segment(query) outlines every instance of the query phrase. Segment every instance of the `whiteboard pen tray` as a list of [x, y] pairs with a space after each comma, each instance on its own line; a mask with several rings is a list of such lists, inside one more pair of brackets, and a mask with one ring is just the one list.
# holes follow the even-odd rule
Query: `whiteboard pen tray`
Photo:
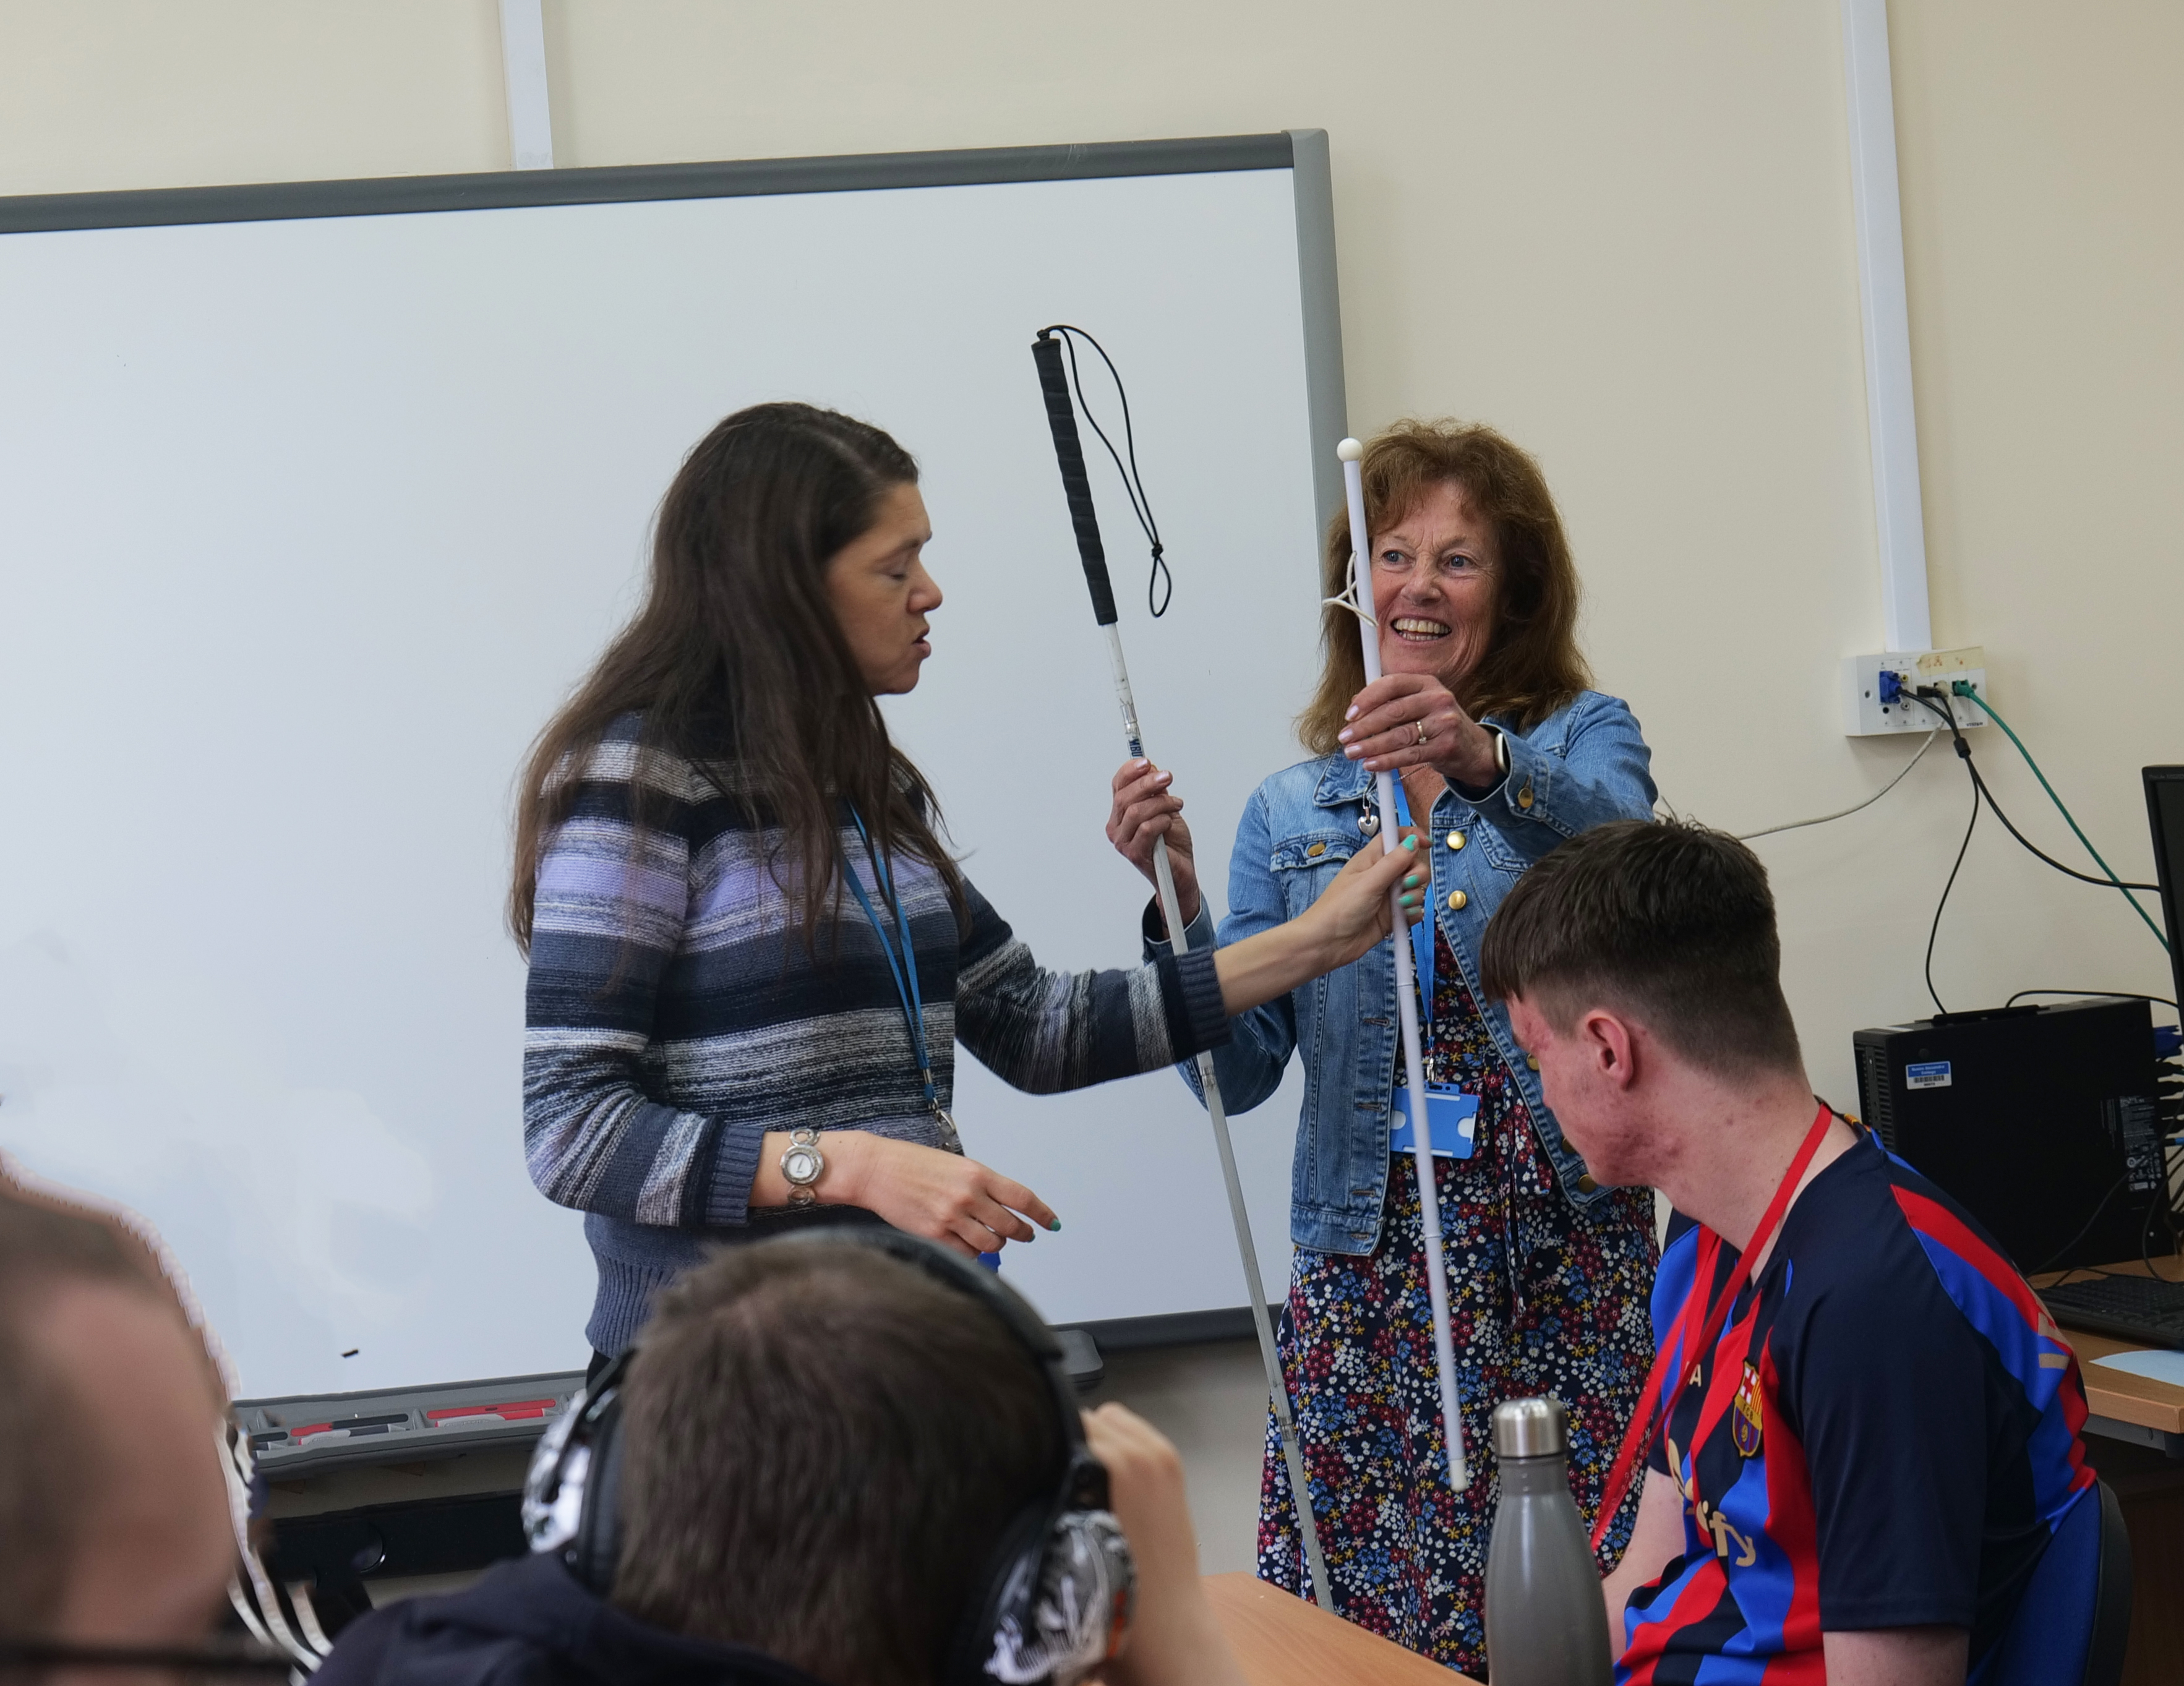
[[478, 1450], [525, 1444], [538, 1439], [582, 1387], [582, 1372], [530, 1375], [455, 1384], [235, 1401], [236, 1418], [249, 1437], [257, 1466], [270, 1481], [281, 1481], [342, 1467], [384, 1462], [426, 1461]]

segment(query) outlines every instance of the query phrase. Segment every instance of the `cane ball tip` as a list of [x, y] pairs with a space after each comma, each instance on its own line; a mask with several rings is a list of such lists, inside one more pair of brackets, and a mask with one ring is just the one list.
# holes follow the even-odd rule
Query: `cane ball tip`
[[1345, 462], [1351, 462], [1361, 460], [1365, 449], [1359, 441], [1353, 437], [1346, 437], [1338, 443], [1337, 453], [1338, 459]]

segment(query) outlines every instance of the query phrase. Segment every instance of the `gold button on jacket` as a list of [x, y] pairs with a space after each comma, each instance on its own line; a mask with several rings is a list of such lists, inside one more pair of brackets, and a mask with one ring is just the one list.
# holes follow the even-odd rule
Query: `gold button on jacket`
[[1451, 893], [1448, 899], [1448, 906], [1453, 910], [1461, 910], [1467, 906], [1468, 899], [1467, 893], [1459, 889]]
[[1528, 810], [1534, 804], [1535, 798], [1532, 786], [1528, 782], [1521, 787], [1517, 794], [1517, 802], [1520, 809]]
[[1446, 843], [1451, 850], [1460, 850], [1465, 846], [1466, 841], [1465, 834], [1460, 831], [1452, 831], [1446, 834]]

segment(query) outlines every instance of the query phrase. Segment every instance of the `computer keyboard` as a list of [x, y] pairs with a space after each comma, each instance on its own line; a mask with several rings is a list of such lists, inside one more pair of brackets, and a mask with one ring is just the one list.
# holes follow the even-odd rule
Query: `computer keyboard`
[[2037, 1291], [2056, 1322], [2065, 1327], [2078, 1328], [2151, 1345], [2184, 1348], [2184, 1283], [2120, 1275], [2051, 1287]]

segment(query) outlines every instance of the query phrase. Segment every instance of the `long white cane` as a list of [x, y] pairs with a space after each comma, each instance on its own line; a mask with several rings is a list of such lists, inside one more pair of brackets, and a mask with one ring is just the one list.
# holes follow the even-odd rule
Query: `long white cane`
[[[1318, 1537], [1300, 1442], [1264, 1298], [1263, 1285], [1214, 1064], [1210, 1054], [1201, 1052], [1195, 1060], [1218, 1155], [1252, 1315], [1316, 1602], [1323, 1608], [1333, 1610], [1326, 1571]], [[1033, 347], [1060, 470], [1097, 622], [1105, 631], [1129, 755], [1142, 758], [1145, 753], [1119, 633], [1118, 620], [1064, 369], [1061, 341], [1042, 329]], [[1188, 943], [1164, 837], [1155, 839], [1154, 864], [1159, 901], [1173, 945], [1178, 953], [1188, 952]]]
[[[1451, 1483], [1458, 1494], [1468, 1489], [1468, 1477], [1453, 1352], [1440, 1204], [1434, 1168], [1409, 926], [1397, 890], [1390, 892], [1397, 999], [1413, 1128], [1413, 1146], [1427, 1260], [1433, 1335]], [[1343, 467], [1352, 545], [1352, 580], [1350, 604], [1359, 618], [1365, 676], [1369, 684], [1381, 677], [1379, 631], [1373, 613], [1369, 550], [1361, 467], [1363, 448], [1356, 438], [1345, 438], [1336, 448]], [[1384, 851], [1398, 847], [1394, 774], [1384, 771], [1376, 775], [1376, 797], [1382, 821], [1379, 832]]]

